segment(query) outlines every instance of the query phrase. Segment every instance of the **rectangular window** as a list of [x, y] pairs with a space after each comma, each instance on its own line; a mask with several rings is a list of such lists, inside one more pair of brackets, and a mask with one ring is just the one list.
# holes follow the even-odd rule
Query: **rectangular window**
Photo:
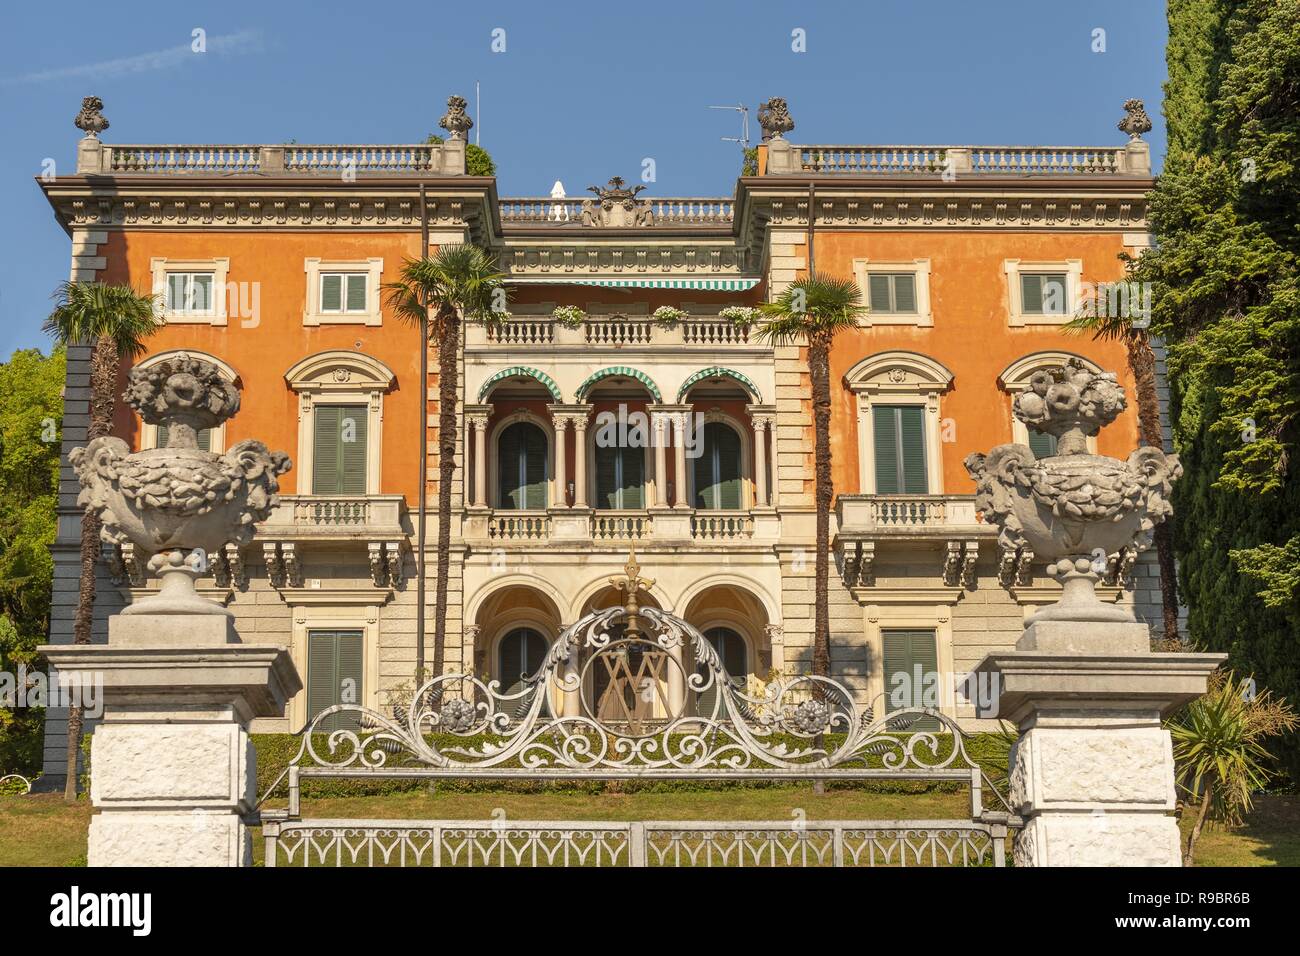
[[1027, 314], [1061, 316], [1069, 314], [1067, 275], [1063, 273], [1021, 273], [1021, 312]]
[[888, 406], [873, 406], [873, 437], [875, 460], [876, 494], [925, 494], [929, 492], [925, 448], [924, 421], [924, 408], [918, 405]]
[[[884, 688], [887, 714], [906, 707], [939, 707], [941, 703], [937, 656], [937, 638], [934, 630], [922, 629], [881, 629]], [[938, 728], [938, 721], [931, 718], [923, 718], [906, 728], [910, 730], [932, 730]]]
[[312, 494], [367, 494], [367, 408], [363, 405], [317, 405], [313, 410], [314, 418]]
[[335, 313], [344, 314], [365, 313], [367, 309], [367, 294], [366, 289], [368, 277], [366, 273], [353, 272], [349, 273], [321, 273], [321, 295], [320, 300], [322, 313]]
[[191, 315], [215, 315], [215, 304], [213, 300], [214, 282], [214, 272], [168, 272], [167, 276], [166, 297], [166, 310], [173, 313]]
[[[338, 704], [361, 704], [364, 639], [361, 630], [310, 630], [308, 635], [307, 692], [307, 718], [309, 722], [322, 710]], [[356, 722], [336, 713], [316, 727], [319, 732], [330, 732], [341, 729], [356, 730]]]
[[916, 291], [916, 276], [911, 273], [871, 273], [868, 279], [870, 312], [885, 314], [913, 314], [917, 312]]

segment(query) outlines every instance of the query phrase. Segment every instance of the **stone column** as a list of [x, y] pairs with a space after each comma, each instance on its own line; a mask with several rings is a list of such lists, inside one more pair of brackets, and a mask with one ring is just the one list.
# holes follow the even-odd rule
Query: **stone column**
[[767, 471], [765, 435], [770, 418], [763, 415], [752, 415], [751, 419], [753, 431], [753, 449], [755, 500], [754, 504], [756, 508], [765, 508], [769, 506], [767, 492]]
[[584, 509], [588, 508], [587, 495], [587, 443], [586, 436], [588, 425], [588, 421], [585, 414], [575, 419], [575, 486], [574, 507]]
[[[565, 691], [563, 695], [563, 706], [562, 717], [577, 717], [581, 715], [581, 689], [578, 683], [581, 674], [580, 659], [580, 648], [574, 648], [569, 659], [564, 663], [563, 678], [566, 684], [572, 684], [574, 689]], [[560, 627], [562, 633], [564, 628]]]
[[667, 692], [669, 715], [670, 720], [682, 715], [686, 697], [686, 678], [683, 659], [683, 648], [680, 644], [669, 649], [667, 653], [671, 660], [666, 666], [667, 674]]
[[86, 688], [102, 682], [103, 718], [93, 737], [91, 800], [98, 813], [91, 820], [88, 843], [89, 866], [251, 866], [251, 839], [243, 818], [256, 803], [255, 755], [247, 730], [254, 717], [282, 717], [286, 701], [303, 688], [288, 651], [280, 646], [238, 644], [230, 617], [222, 614], [136, 614], [111, 617], [108, 645], [59, 645], [40, 648], [65, 682]]
[[675, 443], [674, 447], [675, 461], [675, 482], [674, 507], [680, 509], [686, 509], [688, 505], [688, 486], [686, 476], [686, 433], [690, 423], [690, 412], [679, 412], [673, 415], [675, 427]]
[[655, 507], [660, 508], [668, 508], [668, 493], [667, 451], [666, 446], [669, 435], [669, 430], [667, 418], [663, 413], [653, 413], [653, 432], [655, 471]]
[[1019, 728], [1020, 737], [1011, 755], [1010, 802], [1025, 823], [1015, 840], [1014, 855], [1016, 866], [1181, 866], [1178, 825], [1172, 814], [1175, 804], [1172, 742], [1160, 719], [1204, 693], [1208, 676], [1226, 658], [1223, 654], [1150, 653], [1148, 626], [1138, 624], [1040, 620], [1026, 629], [1014, 652], [990, 653], [977, 667], [973, 683], [988, 706], [980, 714], [1009, 720]]
[[472, 462], [474, 478], [470, 506], [482, 510], [488, 508], [487, 495], [487, 487], [489, 464], [486, 441], [489, 421], [493, 410], [492, 405], [467, 405], [464, 410], [465, 420], [472, 433]]
[[560, 416], [553, 419], [555, 436], [554, 459], [554, 471], [556, 490], [552, 507], [568, 508], [567, 487], [567, 432], [570, 421], [569, 416]]

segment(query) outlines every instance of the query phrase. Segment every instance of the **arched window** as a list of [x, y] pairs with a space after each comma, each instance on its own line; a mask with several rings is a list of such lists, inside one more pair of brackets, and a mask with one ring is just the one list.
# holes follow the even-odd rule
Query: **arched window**
[[743, 507], [742, 464], [741, 441], [739, 434], [728, 425], [720, 422], [711, 422], [704, 425], [701, 454], [693, 461], [694, 495], [694, 508], [709, 510], [735, 510]]
[[595, 450], [596, 494], [595, 508], [606, 510], [639, 510], [645, 507], [645, 457], [643, 448], [617, 445], [604, 446], [597, 443]]
[[[704, 632], [703, 637], [719, 654], [722, 664], [733, 683], [743, 688], [746, 682], [750, 670], [748, 646], [743, 637], [734, 630], [724, 627], [715, 627]], [[706, 718], [712, 715], [717, 701], [719, 688], [715, 682], [698, 694], [696, 714]], [[699, 673], [704, 674], [703, 664], [698, 667]], [[719, 718], [726, 716], [719, 710]]]
[[521, 420], [502, 429], [497, 441], [498, 467], [498, 507], [507, 510], [544, 510], [547, 506], [549, 473], [546, 435], [537, 424]]
[[524, 678], [535, 674], [543, 664], [548, 646], [544, 637], [534, 629], [522, 627], [513, 629], [503, 636], [499, 642], [497, 652], [498, 674], [503, 694], [519, 693], [524, 687]]

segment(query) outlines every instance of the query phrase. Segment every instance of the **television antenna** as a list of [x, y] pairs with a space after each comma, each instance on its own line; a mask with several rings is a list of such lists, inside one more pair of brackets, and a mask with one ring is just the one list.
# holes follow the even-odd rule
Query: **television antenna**
[[718, 106], [709, 106], [708, 109], [721, 110], [730, 110], [740, 112], [742, 121], [742, 135], [738, 137], [719, 137], [724, 141], [736, 142], [741, 145], [742, 149], [748, 149], [750, 144], [748, 121], [748, 106], [741, 104], [733, 106], [726, 105]]

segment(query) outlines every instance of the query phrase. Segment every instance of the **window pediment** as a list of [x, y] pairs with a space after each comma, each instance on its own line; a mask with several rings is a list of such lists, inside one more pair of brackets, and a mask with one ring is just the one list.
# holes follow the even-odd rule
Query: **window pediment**
[[384, 363], [366, 354], [341, 350], [332, 350], [311, 355], [297, 363], [286, 372], [284, 378], [291, 388], [297, 391], [311, 390], [318, 391], [354, 391], [389, 390], [395, 383], [396, 376]]
[[845, 374], [846, 385], [854, 392], [869, 392], [930, 393], [946, 390], [953, 382], [953, 373], [940, 363], [919, 353], [903, 351], [889, 351], [866, 357]]

